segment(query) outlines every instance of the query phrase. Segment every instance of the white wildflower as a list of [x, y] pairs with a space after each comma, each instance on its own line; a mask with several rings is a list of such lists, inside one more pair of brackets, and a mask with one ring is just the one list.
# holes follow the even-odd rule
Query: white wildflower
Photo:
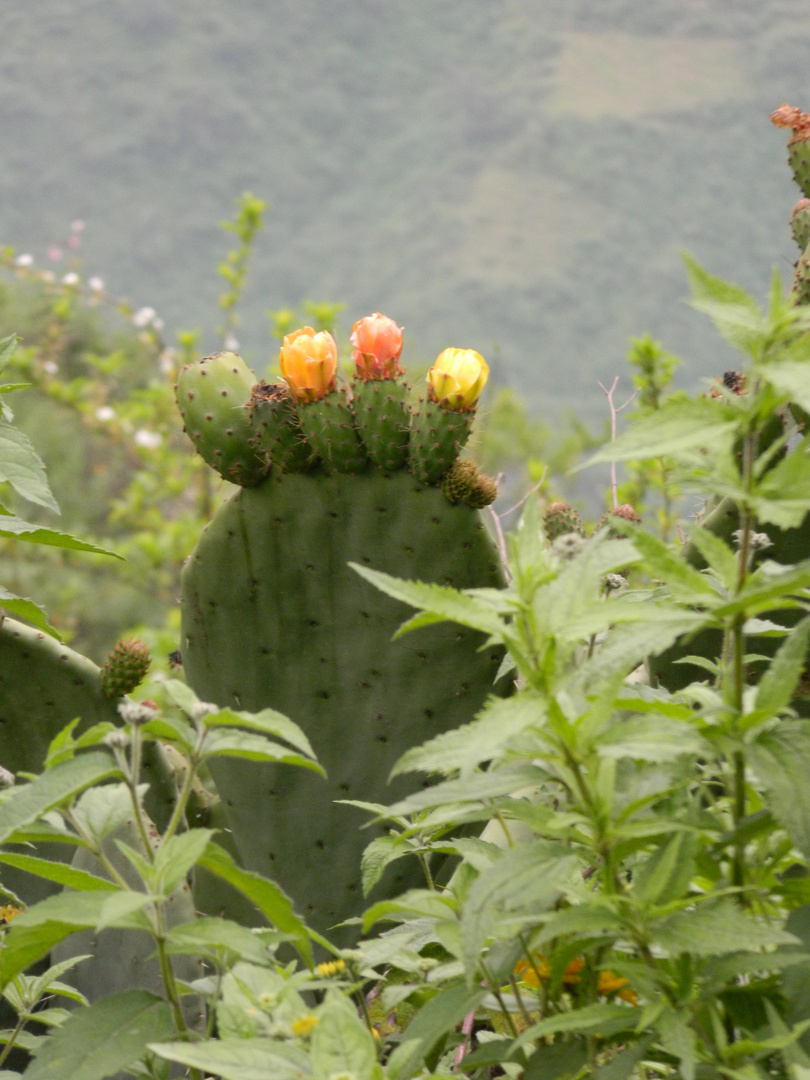
[[16, 257], [14, 261], [16, 266], [22, 268], [26, 268], [32, 266], [34, 261], [33, 256], [28, 253], [23, 253]]
[[158, 433], [144, 428], [140, 428], [135, 432], [134, 441], [138, 446], [149, 449], [155, 449], [162, 443], [162, 436]]
[[114, 419], [116, 415], [115, 410], [110, 406], [102, 406], [95, 410], [95, 416], [97, 420], [104, 422], [110, 421]]
[[104, 282], [100, 277], [94, 276], [89, 279], [88, 286], [91, 291], [98, 292], [102, 292], [104, 289]]
[[133, 324], [137, 327], [144, 328], [150, 325], [154, 320], [156, 313], [152, 307], [141, 307], [132, 317]]
[[79, 284], [80, 279], [78, 273], [74, 272], [69, 272], [62, 277], [62, 284], [68, 286], [74, 286]]

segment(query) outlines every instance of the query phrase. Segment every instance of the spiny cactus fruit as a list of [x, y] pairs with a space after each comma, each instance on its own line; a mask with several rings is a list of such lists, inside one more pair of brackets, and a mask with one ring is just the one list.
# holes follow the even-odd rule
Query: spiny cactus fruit
[[596, 525], [595, 532], [607, 527], [610, 535], [615, 536], [623, 535], [612, 528], [612, 521], [618, 518], [636, 525], [640, 524], [642, 519], [633, 507], [629, 504], [623, 504], [607, 511], [601, 516]]
[[269, 462], [252, 426], [249, 409], [255, 378], [240, 356], [232, 352], [221, 352], [184, 366], [179, 375], [175, 390], [179, 409], [184, 421], [184, 429], [203, 459], [228, 481], [241, 486], [249, 486], [259, 483], [268, 471]]
[[107, 698], [116, 699], [134, 690], [144, 679], [151, 663], [149, 648], [141, 641], [133, 638], [119, 641], [109, 653], [101, 671], [101, 687]]
[[352, 386], [352, 406], [360, 436], [370, 460], [379, 467], [389, 471], [400, 469], [406, 464], [410, 434], [409, 386], [400, 378], [404, 373], [399, 363], [403, 342], [401, 328], [391, 319], [379, 312], [355, 322], [351, 337], [355, 370]]
[[792, 213], [790, 222], [793, 238], [803, 253], [810, 242], [810, 198], [802, 197], [795, 205]]
[[276, 472], [294, 472], [305, 471], [315, 464], [316, 454], [307, 442], [295, 411], [291, 392], [285, 383], [271, 384], [261, 381], [252, 388], [248, 409], [250, 423]]
[[474, 509], [482, 509], [494, 502], [498, 494], [497, 483], [482, 473], [474, 462], [468, 459], [458, 459], [442, 478], [439, 488], [452, 504], [463, 502]]
[[545, 534], [548, 540], [552, 542], [560, 536], [572, 533], [584, 536], [585, 530], [578, 511], [565, 502], [557, 500], [552, 502], [547, 506], [543, 515], [543, 523]]

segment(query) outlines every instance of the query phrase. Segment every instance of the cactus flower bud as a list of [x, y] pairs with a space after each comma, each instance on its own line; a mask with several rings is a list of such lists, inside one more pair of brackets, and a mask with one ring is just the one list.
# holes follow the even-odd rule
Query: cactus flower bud
[[488, 378], [488, 364], [478, 352], [468, 349], [448, 348], [441, 353], [428, 373], [429, 397], [446, 408], [461, 411], [467, 411], [473, 409]]
[[307, 325], [285, 336], [280, 353], [281, 372], [295, 399], [300, 402], [317, 401], [336, 388], [337, 348], [334, 338], [326, 331], [317, 332]]
[[354, 324], [350, 340], [354, 347], [353, 358], [355, 365], [356, 376], [364, 381], [386, 379], [394, 379], [404, 372], [397, 362], [402, 350], [402, 329], [390, 318], [378, 312], [359, 320]]

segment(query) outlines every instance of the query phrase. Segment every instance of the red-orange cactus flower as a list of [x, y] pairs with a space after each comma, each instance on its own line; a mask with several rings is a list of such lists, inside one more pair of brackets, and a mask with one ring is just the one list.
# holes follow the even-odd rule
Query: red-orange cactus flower
[[318, 400], [336, 388], [337, 348], [334, 338], [326, 331], [317, 332], [308, 325], [285, 336], [280, 353], [280, 363], [282, 375], [296, 400], [303, 402]]
[[461, 411], [473, 409], [488, 378], [488, 364], [478, 352], [468, 349], [448, 348], [441, 353], [428, 373], [429, 394], [432, 399], [448, 408]]
[[402, 329], [391, 318], [379, 313], [375, 313], [359, 320], [354, 324], [351, 336], [351, 342], [354, 347], [353, 357], [357, 377], [366, 381], [376, 379], [392, 379], [403, 372], [398, 362], [403, 346]]

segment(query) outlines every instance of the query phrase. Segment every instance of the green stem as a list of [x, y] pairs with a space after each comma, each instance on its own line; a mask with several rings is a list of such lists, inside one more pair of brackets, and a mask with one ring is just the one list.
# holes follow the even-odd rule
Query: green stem
[[11, 1033], [5, 1046], [0, 1054], [0, 1066], [2, 1066], [14, 1045], [26, 1022], [26, 1016], [24, 1012], [18, 1015], [17, 1023]]

